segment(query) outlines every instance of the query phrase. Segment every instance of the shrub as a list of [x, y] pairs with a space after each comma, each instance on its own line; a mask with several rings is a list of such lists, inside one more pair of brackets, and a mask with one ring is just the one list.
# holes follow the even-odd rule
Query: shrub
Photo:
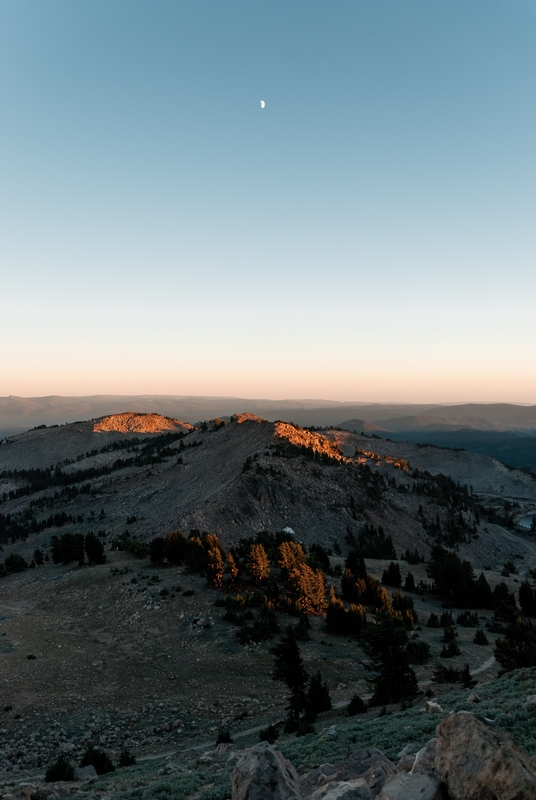
[[114, 771], [115, 769], [108, 755], [100, 749], [90, 745], [86, 750], [80, 764], [81, 767], [93, 765], [98, 775], [102, 775]]
[[274, 725], [269, 725], [268, 727], [260, 731], [259, 736], [260, 741], [266, 741], [270, 744], [272, 744], [276, 741], [279, 736], [278, 728]]
[[346, 712], [349, 716], [354, 716], [358, 714], [363, 714], [368, 710], [365, 702], [356, 694], [354, 694], [351, 699], [347, 707]]
[[457, 633], [454, 627], [449, 625], [450, 626], [445, 627], [442, 639], [443, 643], [447, 644], [451, 642], [454, 642], [457, 636]]
[[411, 664], [424, 664], [430, 659], [430, 647], [427, 641], [419, 639], [410, 639], [405, 647]]
[[465, 611], [458, 615], [455, 623], [464, 627], [478, 627], [478, 616], [477, 612], [471, 613], [469, 611]]
[[488, 645], [489, 643], [487, 636], [483, 630], [480, 629], [475, 632], [475, 635], [473, 639], [473, 643], [479, 645]]
[[295, 637], [298, 641], [310, 641], [310, 636], [309, 631], [311, 626], [308, 617], [305, 615], [301, 615], [298, 623], [294, 629], [294, 633]]
[[120, 753], [119, 759], [118, 763], [119, 767], [127, 767], [132, 766], [136, 764], [136, 759], [134, 755], [127, 749], [123, 748]]
[[64, 754], [60, 754], [54, 763], [47, 768], [45, 775], [46, 782], [69, 781], [74, 780], [74, 768]]
[[233, 741], [230, 732], [228, 728], [224, 728], [219, 731], [215, 745], [232, 743]]
[[451, 641], [446, 645], [444, 646], [440, 654], [441, 657], [446, 658], [454, 657], [460, 655], [461, 651], [455, 641]]
[[438, 662], [432, 674], [432, 683], [455, 683], [459, 681], [460, 677], [460, 670], [450, 666], [443, 665]]

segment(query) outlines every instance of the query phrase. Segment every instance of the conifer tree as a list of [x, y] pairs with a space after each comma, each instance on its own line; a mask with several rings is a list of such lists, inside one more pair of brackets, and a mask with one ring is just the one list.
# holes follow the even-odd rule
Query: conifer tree
[[322, 679], [320, 671], [311, 677], [307, 693], [307, 701], [310, 717], [314, 718], [317, 714], [328, 711], [332, 708], [332, 704], [327, 684]]
[[165, 555], [170, 563], [176, 565], [181, 563], [185, 560], [186, 548], [186, 541], [181, 531], [179, 530], [175, 530], [168, 533], [165, 540]]
[[375, 690], [371, 703], [377, 705], [397, 702], [402, 699], [415, 695], [418, 689], [417, 679], [414, 671], [411, 667], [406, 647], [408, 639], [406, 629], [399, 619], [389, 614], [382, 612], [377, 615], [375, 624], [368, 628], [367, 649], [376, 670]]
[[299, 566], [308, 563], [305, 554], [301, 545], [291, 541], [283, 541], [279, 547], [279, 566], [288, 574]]
[[206, 567], [207, 573], [207, 581], [215, 588], [219, 588], [223, 585], [224, 563], [221, 550], [218, 547], [214, 546], [207, 551], [207, 563]]
[[287, 708], [289, 721], [297, 725], [300, 713], [304, 711], [307, 706], [306, 687], [308, 678], [292, 626], [286, 626], [280, 642], [271, 649], [275, 659], [272, 675], [274, 680], [285, 683], [291, 692]]
[[255, 581], [259, 583], [265, 580], [270, 575], [270, 561], [265, 549], [262, 544], [252, 544], [248, 556], [248, 567]]
[[227, 566], [227, 573], [229, 577], [229, 585], [234, 588], [238, 574], [239, 570], [233, 555], [229, 552], [227, 556], [226, 562]]
[[518, 617], [511, 617], [504, 638], [497, 639], [495, 644], [494, 655], [504, 671], [508, 671], [524, 667], [536, 667], [536, 624], [529, 620], [524, 620]]
[[100, 539], [94, 534], [91, 533], [86, 535], [84, 544], [86, 553], [90, 564], [101, 564], [105, 562], [106, 558], [104, 551], [104, 546]]
[[306, 564], [300, 564], [289, 572], [290, 595], [294, 602], [296, 607], [301, 613], [309, 615], [318, 615], [323, 614], [326, 606], [325, 597], [325, 584], [322, 570], [314, 571]]

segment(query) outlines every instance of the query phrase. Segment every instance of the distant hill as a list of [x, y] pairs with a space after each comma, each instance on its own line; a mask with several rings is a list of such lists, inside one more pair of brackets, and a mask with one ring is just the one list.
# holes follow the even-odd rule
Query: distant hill
[[437, 431], [458, 426], [480, 430], [536, 432], [536, 406], [523, 406], [512, 404], [473, 404], [451, 405], [425, 404], [389, 404], [327, 401], [320, 399], [275, 400], [222, 397], [157, 395], [100, 395], [80, 397], [66, 397], [54, 396], [28, 398], [12, 396], [0, 398], [0, 432], [26, 429], [40, 425], [61, 424], [131, 411], [155, 413], [180, 419], [193, 424], [198, 421], [248, 411], [271, 421], [282, 419], [306, 426], [340, 425], [349, 421], [362, 420], [388, 430], [399, 431], [426, 427]]
[[336, 427], [357, 433], [365, 432], [364, 433], [386, 432], [388, 429], [379, 426], [366, 420], [360, 419], [352, 419], [341, 423]]
[[[283, 422], [270, 422], [250, 413], [204, 422], [196, 427], [172, 418], [149, 414], [124, 413], [61, 426], [41, 427], [18, 435], [0, 445], [0, 533], [4, 547], [13, 535], [24, 540], [27, 531], [36, 533], [25, 545], [30, 548], [49, 540], [56, 527], [82, 533], [97, 530], [108, 540], [126, 531], [145, 539], [177, 529], [218, 531], [228, 546], [242, 537], [290, 526], [304, 543], [318, 542], [329, 548], [335, 540], [342, 546], [367, 524], [383, 527], [399, 551], [416, 548], [428, 554], [432, 540], [419, 508], [424, 506], [429, 521], [446, 514], [437, 485], [422, 493], [407, 465], [446, 475], [479, 491], [530, 504], [517, 506], [518, 514], [531, 513], [536, 503], [536, 481], [524, 473], [510, 470], [488, 456], [401, 444], [333, 428], [315, 431]], [[469, 557], [483, 542], [469, 536], [464, 546]], [[495, 558], [503, 551], [495, 544], [485, 558]]]
[[536, 472], [536, 435], [527, 436], [520, 433], [516, 434], [493, 431], [481, 431], [462, 429], [447, 431], [435, 430], [416, 431], [408, 430], [386, 433], [378, 430], [377, 434], [398, 442], [406, 441], [426, 445], [435, 445], [440, 447], [459, 448], [479, 454], [490, 456], [516, 469], [527, 469]]

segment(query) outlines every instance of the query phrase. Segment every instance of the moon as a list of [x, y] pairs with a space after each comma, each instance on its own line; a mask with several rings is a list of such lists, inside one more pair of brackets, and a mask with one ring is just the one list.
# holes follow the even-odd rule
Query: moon
[[261, 99], [260, 104], [261, 109], [264, 109], [266, 104], [264, 100], [262, 100]]

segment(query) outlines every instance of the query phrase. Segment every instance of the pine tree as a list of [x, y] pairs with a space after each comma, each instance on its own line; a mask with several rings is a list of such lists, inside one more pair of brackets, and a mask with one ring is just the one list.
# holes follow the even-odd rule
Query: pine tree
[[265, 549], [262, 544], [252, 544], [248, 556], [248, 567], [255, 581], [259, 583], [265, 580], [270, 575], [270, 561]]
[[319, 670], [316, 674], [311, 677], [307, 693], [307, 702], [310, 716], [315, 717], [319, 713], [331, 710], [332, 704], [327, 684], [322, 681], [322, 677]]
[[301, 545], [291, 541], [283, 541], [279, 547], [279, 566], [289, 574], [293, 570], [297, 568], [301, 565], [306, 564], [307, 560], [305, 554]]
[[524, 581], [519, 588], [518, 594], [520, 606], [523, 614], [527, 616], [536, 617], [536, 594], [528, 581]]
[[460, 682], [462, 683], [463, 687], [468, 689], [472, 688], [476, 685], [477, 681], [474, 680], [471, 675], [469, 665], [470, 664], [466, 663], [460, 672]]
[[218, 547], [214, 546], [207, 551], [207, 562], [206, 566], [207, 576], [207, 581], [215, 588], [221, 588], [223, 584], [224, 563], [221, 551]]
[[315, 572], [306, 564], [300, 564], [289, 573], [290, 595], [298, 611], [304, 614], [311, 615], [318, 615], [323, 614], [326, 606], [325, 597], [325, 585], [323, 572], [319, 570]]
[[291, 692], [287, 709], [289, 719], [297, 724], [300, 713], [307, 708], [306, 688], [308, 676], [304, 666], [292, 626], [286, 626], [280, 642], [271, 649], [271, 653], [276, 657], [272, 674], [273, 679], [286, 684]]
[[504, 638], [497, 639], [495, 644], [494, 655], [504, 671], [508, 671], [524, 667], [536, 667], [536, 626], [534, 622], [517, 617], [513, 617], [510, 621], [506, 630]]
[[106, 558], [103, 544], [95, 534], [86, 534], [84, 545], [89, 563], [97, 564], [101, 564], [105, 562]]
[[234, 588], [238, 574], [239, 570], [235, 560], [232, 554], [228, 553], [226, 561], [227, 567], [227, 573], [229, 577], [229, 585]]
[[406, 591], [415, 593], [416, 587], [414, 577], [412, 572], [410, 571], [407, 575], [405, 580], [404, 589]]
[[402, 584], [402, 578], [399, 565], [395, 562], [391, 562], [386, 570], [385, 569], [382, 575], [382, 582], [386, 585], [391, 586], [396, 588], [400, 588]]
[[418, 687], [417, 679], [415, 673], [411, 667], [406, 647], [408, 639], [406, 630], [401, 621], [384, 612], [377, 615], [375, 625], [369, 626], [369, 631], [367, 639], [367, 649], [375, 668], [377, 675], [375, 679], [375, 691], [371, 702], [375, 705], [393, 703], [416, 694]]
[[181, 563], [185, 560], [186, 550], [186, 540], [181, 531], [179, 529], [168, 533], [165, 540], [165, 555], [168, 561], [172, 564], [177, 565]]

